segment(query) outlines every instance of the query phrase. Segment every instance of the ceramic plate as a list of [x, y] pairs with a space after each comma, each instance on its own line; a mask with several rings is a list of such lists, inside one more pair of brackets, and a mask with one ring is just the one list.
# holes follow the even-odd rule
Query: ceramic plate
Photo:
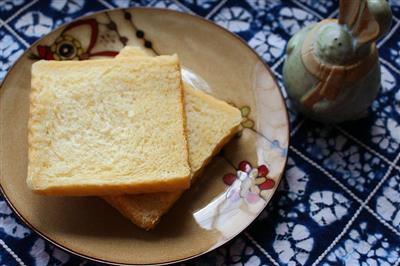
[[[32, 229], [57, 246], [88, 259], [117, 265], [134, 264], [160, 264], [176, 262], [203, 254], [225, 243], [246, 228], [266, 206], [274, 193], [279, 182], [286, 162], [289, 135], [287, 113], [279, 88], [267, 66], [242, 40], [220, 27], [199, 17], [168, 10], [140, 8], [132, 8], [101, 12], [72, 22], [52, 32], [36, 43], [16, 62], [3, 82], [0, 93], [0, 133], [1, 187], [6, 198], [14, 210]], [[54, 60], [80, 60], [114, 56], [126, 45], [142, 46], [149, 54], [178, 54], [182, 62], [184, 79], [196, 88], [241, 108], [243, 118], [241, 131], [206, 168], [202, 177], [177, 203], [153, 231], [147, 232], [139, 229], [101, 199], [95, 197], [77, 198], [36, 196], [28, 189], [25, 181], [27, 172], [27, 125], [29, 108], [30, 70], [32, 63], [39, 59]]]

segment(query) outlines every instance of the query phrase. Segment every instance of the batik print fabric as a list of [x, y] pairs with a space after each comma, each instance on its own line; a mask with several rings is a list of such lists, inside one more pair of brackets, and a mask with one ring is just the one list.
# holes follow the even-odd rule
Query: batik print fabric
[[[381, 58], [382, 86], [379, 96], [374, 102], [367, 117], [359, 121], [328, 127], [307, 120], [296, 114], [287, 100], [291, 124], [291, 143], [286, 173], [278, 191], [268, 206], [255, 222], [244, 232], [224, 246], [208, 254], [183, 264], [188, 265], [345, 265], [353, 266], [400, 265], [400, 117], [400, 20], [400, 0], [389, 0], [395, 17], [390, 33], [378, 43]], [[303, 27], [324, 18], [338, 16], [338, 2], [331, 0], [172, 0], [42, 0], [1, 0], [0, 8], [0, 79], [4, 78], [7, 71], [29, 45], [61, 24], [88, 13], [116, 7], [148, 6], [172, 9], [199, 15], [209, 19], [243, 38], [270, 66], [276, 76], [284, 94], [281, 75], [286, 43], [293, 34]], [[96, 265], [58, 249], [41, 238], [20, 221], [8, 206], [4, 199], [0, 197], [0, 265]]]

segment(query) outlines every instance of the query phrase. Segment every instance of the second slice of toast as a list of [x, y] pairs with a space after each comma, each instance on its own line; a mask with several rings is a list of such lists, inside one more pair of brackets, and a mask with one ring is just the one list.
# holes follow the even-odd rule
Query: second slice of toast
[[[209, 161], [238, 131], [242, 119], [240, 111], [236, 108], [228, 104], [202, 92], [194, 90], [188, 85], [184, 83], [185, 105], [186, 112], [189, 152], [189, 159], [192, 171], [192, 181], [194, 180]], [[153, 229], [155, 225], [159, 222], [161, 218], [174, 204], [184, 191], [183, 189], [175, 192], [135, 195], [109, 196], [103, 197], [107, 202], [117, 209], [126, 217], [138, 226], [147, 230]], [[139, 58], [147, 56], [141, 49], [132, 47], [125, 47], [116, 58], [128, 58], [133, 61]]]

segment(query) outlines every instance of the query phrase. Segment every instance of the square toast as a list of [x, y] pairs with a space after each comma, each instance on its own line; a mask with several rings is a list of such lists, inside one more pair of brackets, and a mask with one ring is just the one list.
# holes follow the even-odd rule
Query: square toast
[[32, 88], [30, 98], [30, 115], [28, 127], [28, 186], [35, 192], [48, 195], [97, 196], [130, 193], [128, 194], [162, 192], [186, 189], [190, 186], [191, 171], [188, 162], [188, 146], [186, 136], [186, 122], [179, 60], [177, 55], [154, 57], [142, 57], [135, 60], [126, 59], [112, 60], [64, 61], [39, 61], [32, 65]]

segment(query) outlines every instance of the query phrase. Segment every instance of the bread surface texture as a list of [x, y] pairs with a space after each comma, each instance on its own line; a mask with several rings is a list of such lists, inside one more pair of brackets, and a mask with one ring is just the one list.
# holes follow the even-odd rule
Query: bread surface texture
[[30, 115], [28, 129], [29, 159], [27, 183], [32, 190], [38, 193], [50, 195], [97, 196], [130, 193], [143, 193], [173, 191], [189, 188], [190, 183], [190, 168], [188, 162], [188, 150], [179, 61], [177, 55], [154, 57], [141, 57], [136, 59], [72, 61], [39, 61], [32, 65], [32, 88], [30, 98]]
[[[186, 113], [189, 150], [189, 159], [192, 171], [192, 181], [194, 181], [204, 167], [211, 159], [238, 131], [242, 119], [240, 111], [236, 108], [205, 93], [194, 89], [189, 84], [184, 84], [185, 104]], [[135, 195], [109, 196], [103, 198], [120, 212], [138, 226], [147, 230], [153, 229], [155, 225], [159, 222], [162, 215], [166, 213], [180, 197], [184, 190], [180, 190], [174, 192]], [[131, 48], [125, 47], [116, 58], [129, 58], [133, 61], [145, 55], [139, 48]]]

